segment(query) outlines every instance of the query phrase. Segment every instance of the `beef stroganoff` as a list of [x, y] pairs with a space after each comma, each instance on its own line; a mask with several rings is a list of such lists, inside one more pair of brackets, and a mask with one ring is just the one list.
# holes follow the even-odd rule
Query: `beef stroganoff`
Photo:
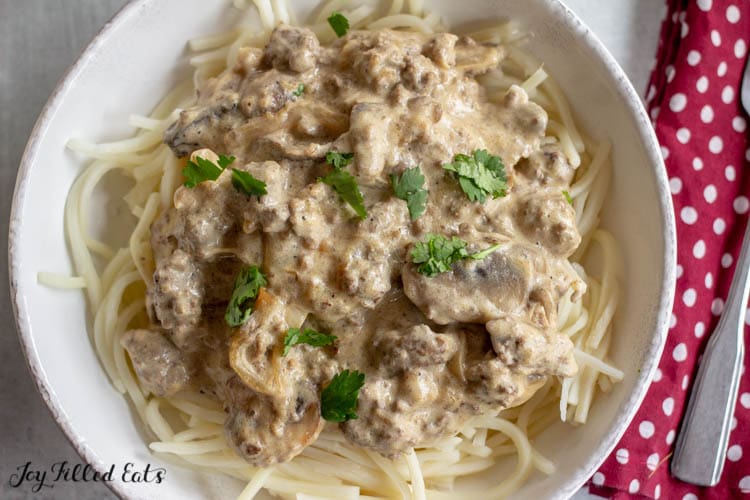
[[[578, 131], [561, 91], [536, 61], [522, 51], [524, 32], [509, 23], [467, 34], [453, 34], [418, 2], [328, 2], [306, 26], [296, 26], [284, 2], [259, 0], [251, 7], [238, 0], [235, 7], [260, 17], [262, 27], [240, 26], [236, 31], [191, 41], [195, 77], [169, 94], [150, 116], [130, 119], [141, 131], [133, 138], [105, 145], [72, 140], [68, 146], [93, 158], [71, 190], [65, 216], [73, 258], [95, 316], [93, 341], [115, 388], [127, 394], [153, 436], [152, 451], [186, 466], [222, 472], [247, 481], [241, 497], [248, 499], [263, 488], [282, 497], [450, 497], [456, 480], [491, 468], [506, 457], [515, 457], [515, 470], [484, 495], [502, 498], [518, 488], [535, 469], [550, 474], [555, 466], [534, 449], [532, 438], [556, 420], [584, 424], [596, 390], [606, 391], [624, 375], [606, 360], [617, 297], [617, 249], [611, 236], [596, 226], [609, 179], [608, 143], [595, 144]], [[104, 175], [116, 169], [136, 181], [124, 200], [137, 221], [127, 247], [116, 251], [87, 235], [88, 195]], [[597, 280], [581, 263], [595, 245], [601, 258]], [[65, 280], [47, 275], [41, 281], [65, 286]]]

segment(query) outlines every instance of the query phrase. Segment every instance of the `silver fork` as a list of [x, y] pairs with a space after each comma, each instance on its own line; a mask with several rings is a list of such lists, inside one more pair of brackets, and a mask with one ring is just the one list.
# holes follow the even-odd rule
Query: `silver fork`
[[[744, 320], [750, 288], [750, 223], [748, 223], [724, 310], [719, 323], [710, 338], [702, 358], [675, 448], [671, 464], [671, 472], [676, 478], [689, 483], [704, 486], [713, 486], [719, 483], [725, 460], [732, 417], [736, 402], [744, 353], [743, 335], [744, 331]], [[750, 64], [746, 64], [741, 89], [741, 100], [746, 113], [750, 114]]]

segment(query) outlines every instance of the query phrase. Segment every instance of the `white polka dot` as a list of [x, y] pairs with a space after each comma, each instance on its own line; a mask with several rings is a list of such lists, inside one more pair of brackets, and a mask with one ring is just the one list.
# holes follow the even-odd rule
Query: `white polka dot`
[[736, 444], [732, 446], [727, 450], [727, 459], [733, 462], [738, 462], [742, 458], [743, 452], [742, 447]]
[[654, 424], [650, 421], [645, 420], [640, 423], [639, 428], [639, 432], [641, 436], [645, 439], [649, 439], [653, 436], [655, 432], [655, 428]]
[[695, 157], [692, 162], [692, 167], [693, 165], [694, 170], [698, 171], [702, 170], [704, 165], [702, 159], [698, 157]]
[[686, 144], [690, 139], [691, 135], [690, 131], [686, 128], [682, 127], [682, 128], [678, 129], [676, 133], [676, 137], [679, 142], [683, 144]]
[[660, 148], [663, 159], [666, 160], [669, 156], [670, 152], [669, 151], [665, 146], [661, 146]]
[[654, 106], [656, 107], [653, 107], [650, 114], [651, 114], [651, 116], [652, 120], [656, 120], [659, 114], [660, 108], [659, 106]]
[[750, 326], [750, 307], [748, 307], [745, 317], [745, 324], [748, 326]]
[[734, 130], [740, 133], [744, 132], [746, 129], [746, 125], [747, 127], [746, 121], [743, 117], [737, 116], [732, 120], [732, 125]]
[[742, 493], [750, 493], [750, 475], [744, 477], [739, 481], [738, 485]]
[[669, 102], [669, 108], [674, 112], [680, 112], [684, 110], [687, 104], [687, 99], [684, 93], [675, 93], [671, 98]]
[[615, 457], [618, 463], [623, 464], [623, 465], [628, 463], [629, 459], [629, 452], [627, 449], [621, 448], [616, 451]]
[[663, 375], [660, 369], [658, 368], [657, 368], [654, 373], [653, 380], [655, 382], [659, 382], [662, 378]]
[[736, 178], [736, 172], [735, 168], [731, 165], [730, 165], [725, 168], [725, 177], [728, 181], [733, 182]]
[[705, 324], [702, 322], [697, 322], [694, 329], [694, 333], [697, 339], [698, 338], [702, 338], [705, 333]]
[[687, 357], [687, 348], [685, 343], [679, 343], [674, 349], [672, 355], [674, 360], [678, 362], [686, 361]]
[[750, 393], [743, 393], [740, 397], [740, 402], [742, 406], [746, 409], [750, 409]]
[[654, 85], [650, 85], [649, 90], [647, 94], [646, 101], [649, 102], [655, 97], [656, 92], [656, 88]]
[[734, 50], [735, 56], [738, 58], [742, 58], [746, 55], [747, 47], [747, 46], [744, 40], [740, 39], [735, 43]]
[[677, 323], [677, 319], [675, 314], [672, 314], [670, 317], [670, 321], [669, 328], [671, 329], [675, 327]]
[[731, 420], [730, 427], [730, 432], [734, 430], [735, 429], [737, 425], [737, 421], [736, 417], [733, 416]]
[[683, 222], [690, 225], [694, 224], [697, 220], [698, 215], [696, 209], [690, 206], [687, 206], [682, 208], [680, 215]]
[[718, 47], [721, 43], [721, 38], [720, 33], [716, 30], [712, 30], [711, 33], [711, 42], [712, 42], [714, 46]]
[[723, 61], [718, 65], [717, 70], [717, 74], [720, 78], [721, 77], [725, 76], [727, 72], [727, 66], [726, 62]]
[[605, 480], [605, 476], [600, 472], [597, 472], [593, 475], [592, 480], [593, 484], [598, 485], [596, 486], [601, 486], [603, 485]]
[[705, 123], [709, 123], [713, 120], [714, 116], [714, 113], [712, 107], [707, 104], [702, 107], [700, 114], [701, 121]]
[[726, 228], [726, 224], [724, 220], [722, 218], [718, 218], [714, 220], [713, 225], [713, 229], [716, 235], [722, 235]]
[[654, 489], [654, 498], [657, 500], [660, 498], [661, 494], [661, 486], [658, 484], [657, 484]]
[[682, 21], [681, 28], [681, 37], [684, 38], [686, 37], [689, 32], [689, 27], [687, 23], [683, 22]]
[[698, 500], [698, 498], [695, 494], [691, 493], [687, 493], [687, 494], [683, 496], [682, 500]]
[[679, 264], [677, 264], [676, 267], [676, 276], [678, 279], [682, 277], [684, 270], [683, 266]]
[[675, 70], [674, 66], [670, 65], [669, 65], [665, 68], [665, 72], [667, 79], [668, 83], [672, 82], [675, 76]]
[[721, 153], [723, 149], [723, 140], [718, 136], [713, 136], [710, 140], [708, 145], [709, 151], [715, 154]]
[[716, 298], [712, 301], [711, 308], [712, 315], [719, 316], [723, 310], [724, 304], [723, 300], [720, 298]]
[[711, 272], [707, 272], [704, 279], [704, 284], [707, 289], [708, 289], [712, 288], [713, 284], [713, 276]]
[[731, 86], [727, 85], [722, 91], [721, 98], [724, 103], [729, 104], [733, 101], [734, 97], [734, 90]]
[[701, 259], [705, 256], [706, 250], [706, 246], [704, 240], [700, 240], [695, 243], [695, 244], [693, 248], [693, 254], [696, 259]]
[[678, 194], [681, 191], [682, 187], [682, 183], [681, 179], [677, 177], [674, 177], [669, 180], [670, 192], [674, 195]]
[[662, 404], [662, 408], [665, 415], [669, 416], [673, 413], [674, 405], [674, 399], [671, 397], [665, 398]]
[[738, 196], [733, 203], [733, 207], [736, 213], [741, 215], [746, 213], [750, 207], [750, 201], [747, 197], [743, 196]]
[[729, 22], [734, 24], [738, 22], [740, 18], [740, 11], [736, 5], [730, 5], [726, 11], [726, 17]]
[[707, 91], [709, 84], [708, 78], [705, 76], [701, 76], [696, 82], [696, 87], [697, 91], [701, 93], [705, 93]]
[[704, 198], [708, 204], [714, 203], [717, 197], [717, 190], [715, 186], [711, 184], [710, 184], [704, 188], [704, 193], [703, 191]]
[[721, 263], [722, 267], [727, 268], [731, 266], [733, 262], [733, 258], [731, 254], [727, 253], [726, 253], [722, 256]]
[[634, 494], [638, 492], [640, 487], [640, 483], [637, 479], [633, 479], [630, 483], [628, 489], [629, 493]]
[[687, 390], [689, 383], [689, 379], [688, 375], [684, 375], [682, 381], [681, 386], [682, 390]]
[[750, 148], [745, 151], [745, 158], [749, 163], [750, 161]]
[[703, 11], [706, 12], [710, 10], [712, 5], [712, 0], [698, 0], [697, 3], [698, 7]]
[[697, 51], [696, 50], [692, 50], [688, 53], [687, 60], [688, 64], [692, 66], [695, 66], [700, 63], [701, 58], [701, 54]]
[[670, 430], [666, 436], [666, 438], [665, 440], [668, 445], [671, 445], [674, 441], [675, 436], [675, 432], [674, 430]]

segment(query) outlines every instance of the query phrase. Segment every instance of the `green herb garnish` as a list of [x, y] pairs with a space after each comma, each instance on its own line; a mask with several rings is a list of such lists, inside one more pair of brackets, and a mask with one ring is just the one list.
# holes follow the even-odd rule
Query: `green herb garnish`
[[257, 266], [252, 266], [242, 270], [239, 274], [235, 281], [233, 292], [225, 313], [225, 319], [227, 324], [232, 327], [236, 327], [244, 324], [252, 313], [260, 288], [267, 285], [267, 280], [263, 274]]
[[347, 166], [353, 162], [354, 153], [342, 153], [334, 151], [330, 151], [326, 153], [326, 163], [333, 165], [335, 169], [339, 170]]
[[471, 201], [485, 202], [487, 195], [491, 195], [495, 198], [506, 196], [507, 179], [503, 163], [499, 157], [491, 155], [485, 150], [475, 150], [471, 156], [460, 154], [454, 156], [452, 163], [444, 164], [443, 169], [456, 173], [461, 188]]
[[266, 183], [256, 178], [248, 172], [233, 168], [232, 169], [232, 184], [236, 190], [245, 194], [248, 196], [259, 196], [267, 194]]
[[292, 92], [292, 95], [296, 97], [301, 97], [304, 93], [305, 89], [305, 85], [301, 83], [300, 83], [297, 88], [297, 89]]
[[573, 200], [571, 196], [567, 190], [563, 190], [562, 193], [564, 196], [567, 202], [572, 206], [573, 204]]
[[333, 30], [339, 38], [344, 36], [348, 31], [350, 27], [349, 21], [345, 16], [338, 12], [333, 12], [327, 19], [329, 24]]
[[364, 386], [365, 375], [357, 370], [353, 371], [345, 370], [335, 376], [321, 394], [321, 416], [326, 420], [334, 422], [343, 422], [357, 418], [356, 409], [360, 389]]
[[450, 240], [441, 235], [428, 234], [425, 241], [417, 243], [411, 253], [413, 263], [418, 264], [417, 271], [421, 274], [432, 277], [444, 272], [450, 271], [453, 263], [465, 259], [481, 260], [500, 248], [500, 243], [470, 255], [466, 249], [467, 242], [454, 236]]
[[190, 160], [182, 171], [182, 173], [185, 178], [184, 185], [189, 188], [194, 188], [200, 183], [207, 180], [214, 181], [220, 176], [223, 170], [235, 160], [236, 157], [220, 155], [218, 161], [218, 165], [204, 158], [197, 156], [194, 161]]
[[358, 186], [355, 178], [350, 174], [342, 170], [346, 166], [352, 163], [354, 157], [354, 153], [342, 153], [331, 151], [326, 154], [326, 162], [334, 167], [334, 170], [318, 180], [332, 187], [338, 194], [342, 201], [348, 203], [361, 219], [367, 218], [367, 211], [364, 205], [364, 200]]
[[425, 182], [425, 178], [421, 173], [419, 167], [414, 167], [404, 171], [400, 178], [396, 173], [390, 176], [394, 192], [397, 197], [406, 201], [410, 216], [413, 221], [424, 213], [426, 206], [428, 191], [423, 188]]
[[284, 347], [282, 356], [286, 356], [293, 346], [299, 344], [307, 344], [316, 347], [321, 347], [333, 344], [337, 340], [336, 336], [325, 334], [306, 327], [303, 332], [298, 328], [289, 328], [284, 339]]

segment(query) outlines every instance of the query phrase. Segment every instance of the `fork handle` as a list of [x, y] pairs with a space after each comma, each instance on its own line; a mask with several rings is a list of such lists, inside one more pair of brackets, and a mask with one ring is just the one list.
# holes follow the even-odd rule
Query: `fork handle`
[[702, 358], [677, 441], [671, 465], [672, 474], [680, 480], [703, 486], [715, 486], [719, 481], [724, 465], [732, 416], [736, 402], [744, 353], [743, 337], [746, 306], [750, 289], [750, 222], [744, 236], [742, 247], [723, 314], [716, 329], [711, 336]]

